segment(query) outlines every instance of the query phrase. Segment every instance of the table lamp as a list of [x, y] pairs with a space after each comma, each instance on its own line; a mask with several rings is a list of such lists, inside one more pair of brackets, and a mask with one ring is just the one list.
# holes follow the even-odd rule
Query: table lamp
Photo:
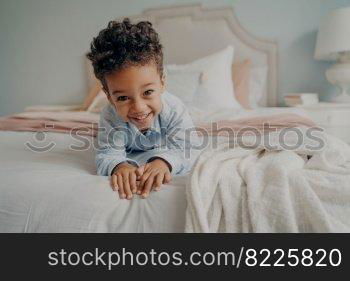
[[332, 100], [333, 102], [344, 103], [350, 103], [350, 95], [347, 94], [350, 87], [350, 7], [343, 8], [332, 11], [324, 20], [321, 24], [318, 33], [315, 54], [315, 60], [335, 61], [337, 62], [326, 71], [326, 76], [329, 82], [340, 87], [342, 93]]

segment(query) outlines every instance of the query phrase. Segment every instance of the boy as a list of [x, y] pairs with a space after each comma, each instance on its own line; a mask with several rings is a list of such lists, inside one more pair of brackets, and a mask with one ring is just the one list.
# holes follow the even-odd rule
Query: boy
[[97, 171], [99, 175], [110, 176], [113, 188], [119, 192], [120, 198], [131, 199], [135, 193], [140, 194], [144, 199], [148, 196], [151, 190], [159, 190], [161, 184], [170, 182], [172, 174], [183, 174], [189, 171], [195, 158], [190, 159], [185, 152], [198, 141], [197, 136], [189, 133], [186, 129], [194, 128], [193, 123], [183, 103], [176, 97], [165, 91], [164, 83], [162, 46], [159, 41], [158, 35], [150, 22], [140, 22], [134, 25], [127, 18], [120, 22], [110, 21], [106, 29], [101, 31], [91, 44], [91, 51], [86, 55], [92, 62], [95, 75], [101, 82], [104, 91], [110, 103], [101, 114], [98, 137], [98, 148], [96, 156]]

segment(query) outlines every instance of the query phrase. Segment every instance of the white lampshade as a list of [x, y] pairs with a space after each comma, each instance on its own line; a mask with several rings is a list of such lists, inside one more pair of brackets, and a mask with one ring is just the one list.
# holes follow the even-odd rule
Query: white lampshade
[[330, 13], [321, 24], [318, 34], [315, 53], [315, 59], [322, 60], [337, 60], [339, 53], [343, 52], [350, 51], [350, 7], [335, 10]]

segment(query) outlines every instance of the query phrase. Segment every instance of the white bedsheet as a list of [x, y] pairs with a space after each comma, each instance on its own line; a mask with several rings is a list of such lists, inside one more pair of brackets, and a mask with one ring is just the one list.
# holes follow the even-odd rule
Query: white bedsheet
[[32, 140], [35, 133], [25, 132], [0, 132], [1, 157], [0, 164], [0, 232], [184, 232], [186, 202], [184, 190], [185, 186], [183, 177], [175, 177], [172, 183], [166, 186], [159, 192], [152, 192], [148, 199], [141, 199], [137, 197], [130, 201], [120, 200], [117, 194], [110, 188], [108, 178], [95, 175], [94, 156], [92, 148], [86, 151], [75, 151], [68, 148], [71, 143], [82, 144], [78, 141], [72, 139], [69, 135], [56, 133], [48, 133], [46, 144], [53, 140], [58, 144], [49, 152], [40, 153], [31, 151], [24, 143]]
[[[70, 145], [75, 144], [81, 147], [83, 142], [68, 135], [57, 133], [46, 133], [46, 140], [35, 140], [36, 133], [28, 132], [8, 132], [0, 131], [0, 232], [183, 232], [185, 227], [185, 218], [186, 206], [185, 187], [186, 177], [174, 177], [172, 183], [163, 187], [160, 191], [154, 192], [146, 199], [141, 199], [137, 195], [132, 201], [120, 200], [117, 193], [110, 188], [108, 178], [96, 175], [93, 146], [83, 151], [70, 150]], [[199, 121], [210, 121], [285, 112], [296, 112], [296, 109], [279, 109], [260, 109], [252, 111], [221, 112], [192, 115]], [[51, 151], [42, 153], [33, 152], [26, 146], [26, 142], [42, 147], [52, 142], [57, 143]]]

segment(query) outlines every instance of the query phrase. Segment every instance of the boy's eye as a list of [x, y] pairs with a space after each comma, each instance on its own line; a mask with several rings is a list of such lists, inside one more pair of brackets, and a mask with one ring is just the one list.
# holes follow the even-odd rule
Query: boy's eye
[[154, 91], [155, 90], [148, 90], [144, 92], [144, 95], [147, 96], [151, 95]]
[[125, 101], [129, 98], [126, 96], [119, 96], [118, 98], [117, 96], [117, 101]]

